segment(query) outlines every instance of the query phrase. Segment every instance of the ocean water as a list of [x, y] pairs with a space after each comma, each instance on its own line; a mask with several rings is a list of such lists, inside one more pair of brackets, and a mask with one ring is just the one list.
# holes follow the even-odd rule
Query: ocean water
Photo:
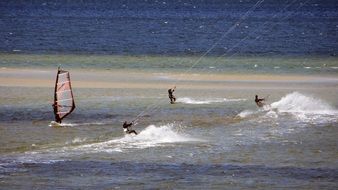
[[[337, 48], [338, 13], [336, 2], [315, 0], [301, 1], [234, 1], [135, 1], [83, 1], [79, 2], [59, 1], [0, 1], [0, 189], [266, 189], [337, 189], [338, 173], [337, 150], [338, 120], [338, 75]], [[54, 117], [52, 111], [54, 69], [60, 65], [71, 72], [76, 106], [75, 111], [65, 119], [62, 127], [49, 126]], [[136, 119], [137, 136], [125, 135], [122, 129], [123, 121]], [[50, 87], [43, 84], [27, 85], [5, 82], [14, 79], [47, 81]], [[169, 104], [167, 88], [177, 85], [177, 104]], [[253, 101], [255, 93], [267, 98], [267, 104], [262, 108], [257, 108]], [[122, 86], [90, 86], [96, 82], [118, 83]], [[266, 76], [266, 81], [251, 79], [242, 81], [237, 79], [252, 76]], [[257, 2], [262, 2], [244, 19], [240, 19]], [[149, 84], [150, 88], [122, 85], [138, 83]], [[291, 77], [287, 80], [274, 81], [273, 75]], [[223, 76], [235, 76], [233, 80], [214, 79]], [[113, 76], [117, 72], [125, 73], [125, 77]], [[89, 82], [87, 86], [77, 86], [81, 81]], [[296, 77], [308, 77], [312, 80], [301, 80]], [[225, 35], [232, 26], [236, 26], [232, 31]], [[211, 79], [202, 78], [206, 73]], [[199, 80], [188, 80], [192, 76]]]
[[[70, 2], [65, 0], [59, 1], [52, 1], [39, 0], [35, 1], [0, 1], [0, 52], [23, 53], [83, 54], [148, 55], [201, 55], [214, 45], [210, 55], [236, 54], [245, 55], [315, 55], [336, 56], [338, 48], [337, 44], [338, 20], [337, 4], [335, 0], [289, 0], [285, 1], [275, 0], [231, 0], [227, 1], [217, 0], [213, 1], [197, 0], [173, 0], [169, 1], [147, 0], [142, 1], [136, 0], [97, 1]], [[257, 2], [256, 8], [252, 9]], [[234, 26], [234, 30], [229, 30]]]

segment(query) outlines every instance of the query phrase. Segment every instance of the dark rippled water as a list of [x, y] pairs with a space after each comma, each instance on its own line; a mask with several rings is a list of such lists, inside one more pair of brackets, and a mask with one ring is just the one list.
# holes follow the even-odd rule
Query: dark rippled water
[[[21, 164], [18, 169], [33, 175], [25, 178], [35, 183], [44, 184], [44, 189], [67, 188], [79, 188], [83, 189], [100, 188], [105, 189], [111, 187], [126, 189], [185, 189], [189, 188], [200, 189], [254, 189], [267, 188], [276, 189], [280, 188], [293, 189], [316, 189], [322, 187], [319, 185], [304, 185], [300, 182], [304, 180], [315, 181], [323, 180], [322, 184], [334, 184], [337, 179], [337, 170], [329, 169], [307, 169], [296, 167], [267, 167], [263, 165], [253, 165], [249, 166], [233, 165], [211, 164], [193, 164], [141, 163], [119, 162], [97, 162], [79, 161], [81, 162], [68, 161], [68, 162], [49, 164]], [[73, 176], [77, 176], [76, 183], [66, 177], [64, 173]], [[58, 183], [53, 182], [55, 178], [59, 178]], [[25, 186], [18, 185], [17, 188], [25, 188]], [[81, 188], [75, 184], [82, 183]], [[33, 176], [39, 172], [39, 177]], [[134, 175], [130, 175], [131, 171]], [[161, 184], [157, 183], [161, 180]]]
[[[201, 54], [206, 52], [213, 44], [217, 44], [209, 54], [220, 55], [225, 53], [229, 54], [262, 55], [323, 55], [336, 56], [338, 48], [337, 44], [338, 20], [337, 2], [333, 0], [299, 0], [291, 1], [265, 0], [244, 19], [240, 19], [257, 1], [252, 0], [208, 1], [202, 0], [192, 1], [188, 0], [158, 1], [149, 0], [141, 1], [136, 0], [126, 1], [85, 1], [81, 2], [59, 1], [0, 1], [0, 52], [40, 53], [64, 53], [142, 55], [146, 54], [173, 55]], [[221, 38], [236, 23], [240, 23], [237, 27], [225, 36]]]

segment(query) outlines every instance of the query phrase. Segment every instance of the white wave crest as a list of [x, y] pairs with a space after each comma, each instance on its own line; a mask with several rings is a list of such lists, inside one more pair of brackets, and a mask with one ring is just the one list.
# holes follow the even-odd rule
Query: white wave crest
[[235, 99], [219, 98], [205, 99], [203, 100], [199, 99], [195, 99], [187, 97], [182, 97], [184, 98], [179, 98], [178, 97], [177, 102], [188, 104], [210, 104], [214, 103], [231, 102], [244, 101], [247, 99]]

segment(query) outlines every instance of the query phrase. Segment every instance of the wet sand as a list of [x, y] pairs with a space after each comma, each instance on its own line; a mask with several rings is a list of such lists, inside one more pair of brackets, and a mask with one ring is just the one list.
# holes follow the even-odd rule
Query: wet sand
[[[162, 72], [164, 73], [145, 71], [141, 71], [130, 69], [122, 69], [105, 71], [105, 70], [92, 70], [70, 69], [73, 88], [111, 88], [120, 89], [124, 88], [129, 89], [166, 89], [174, 85], [178, 85], [182, 88], [189, 89], [216, 89], [220, 88], [241, 89], [297, 89], [320, 88], [338, 88], [338, 77], [332, 76], [287, 75], [251, 74], [231, 74], [195, 73]], [[13, 87], [53, 87], [55, 79], [56, 71], [48, 69], [39, 70], [16, 68], [2, 68], [0, 71], [0, 86]]]

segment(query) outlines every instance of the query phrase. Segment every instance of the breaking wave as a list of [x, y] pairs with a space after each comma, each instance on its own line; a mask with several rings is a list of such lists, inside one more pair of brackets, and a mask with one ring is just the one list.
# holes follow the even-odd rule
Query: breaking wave
[[221, 98], [205, 99], [203, 100], [199, 99], [195, 99], [187, 97], [182, 97], [184, 98], [178, 98], [176, 102], [178, 102], [188, 104], [210, 104], [214, 103], [231, 102], [244, 101], [247, 99], [233, 99]]

